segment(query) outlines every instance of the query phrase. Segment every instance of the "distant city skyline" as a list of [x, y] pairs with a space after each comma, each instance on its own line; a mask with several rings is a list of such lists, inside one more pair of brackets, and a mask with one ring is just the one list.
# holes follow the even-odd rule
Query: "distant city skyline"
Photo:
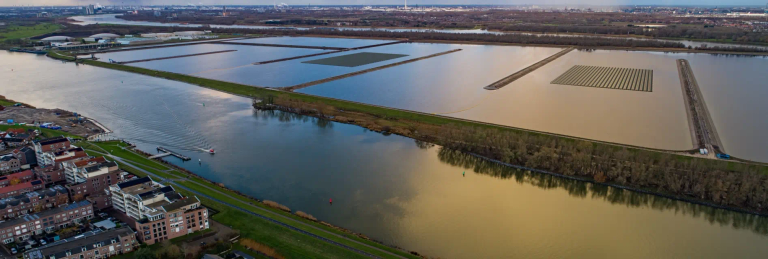
[[[192, 4], [199, 5], [271, 5], [275, 3], [285, 3], [291, 5], [388, 5], [402, 5], [404, 0], [282, 0], [278, 1], [254, 0], [4, 0], [0, 2], [0, 6], [46, 6], [53, 5], [58, 6], [98, 4], [105, 5], [184, 5]], [[470, 0], [410, 0], [409, 6], [446, 4], [453, 5], [475, 5], [480, 4], [503, 5], [598, 5], [606, 6], [625, 5], [703, 5], [711, 6], [715, 5], [727, 6], [742, 5], [765, 6], [768, 0], [736, 0], [732, 1], [714, 0], [580, 0], [576, 1], [570, 0], [486, 0], [479, 1]]]

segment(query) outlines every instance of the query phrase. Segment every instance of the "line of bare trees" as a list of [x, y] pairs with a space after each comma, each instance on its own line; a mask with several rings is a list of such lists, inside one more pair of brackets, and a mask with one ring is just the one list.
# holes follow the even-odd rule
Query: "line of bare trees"
[[[582, 198], [596, 198], [610, 203], [632, 207], [649, 208], [661, 211], [672, 211], [694, 217], [704, 217], [708, 222], [722, 226], [730, 226], [739, 229], [747, 229], [762, 235], [768, 235], [768, 218], [750, 214], [732, 212], [701, 205], [680, 201], [659, 196], [646, 194], [607, 186], [587, 183], [535, 172], [520, 170], [463, 152], [443, 147], [438, 150], [438, 160], [451, 165], [473, 170], [478, 173], [502, 179], [510, 179], [522, 184], [534, 186], [543, 189], [562, 189], [567, 191], [569, 195]], [[424, 146], [424, 144], [416, 142], [418, 146]]]
[[459, 127], [442, 127], [439, 139], [452, 141], [440, 141], [442, 145], [452, 149], [475, 153], [505, 162], [558, 173], [569, 176], [587, 177], [599, 182], [608, 182], [701, 200], [710, 201], [719, 205], [741, 208], [765, 214], [768, 210], [765, 205], [768, 201], [768, 175], [762, 173], [760, 166], [734, 163], [729, 165], [720, 161], [713, 161], [702, 159], [684, 158], [639, 150], [633, 150], [583, 141], [566, 139], [527, 133], [521, 133], [483, 128]]
[[[319, 102], [310, 102], [284, 97], [271, 97], [262, 102], [253, 102], [256, 109], [274, 109], [354, 124], [374, 130], [402, 135], [444, 146], [449, 149], [472, 153], [503, 162], [556, 173], [567, 176], [592, 179], [597, 182], [606, 182], [652, 192], [707, 202], [718, 206], [731, 207], [768, 215], [768, 176], [763, 165], [739, 163], [729, 163], [722, 161], [688, 157], [659, 152], [636, 149], [528, 132], [508, 130], [486, 127], [450, 124], [435, 124], [407, 119], [395, 119], [364, 111], [354, 112], [352, 107], [341, 109]], [[377, 125], [382, 120], [397, 121], [391, 125]]]

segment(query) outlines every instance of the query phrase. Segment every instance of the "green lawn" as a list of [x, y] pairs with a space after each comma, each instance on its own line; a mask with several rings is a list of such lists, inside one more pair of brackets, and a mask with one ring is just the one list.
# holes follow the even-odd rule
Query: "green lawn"
[[16, 102], [11, 101], [4, 99], [0, 99], [0, 105], [8, 107], [6, 106], [12, 106], [16, 104]]
[[[250, 214], [245, 213], [205, 198], [198, 196], [205, 205], [221, 212], [213, 216], [213, 220], [240, 230], [243, 237], [252, 239], [274, 248], [281, 254], [290, 258], [320, 257], [335, 258], [355, 258], [361, 256], [351, 251], [331, 245], [323, 241], [304, 235]], [[204, 180], [193, 177], [188, 180], [173, 184], [186, 187], [219, 200], [286, 223], [290, 223], [274, 214], [286, 216], [311, 224], [315, 227], [382, 249], [398, 254], [404, 257], [416, 258], [405, 252], [354, 236], [301, 218], [293, 214], [270, 208], [257, 201], [241, 196], [234, 192], [210, 183]], [[188, 177], [187, 175], [158, 162], [121, 148], [124, 144], [117, 142], [102, 142], [92, 143], [88, 142], [81, 145], [95, 155], [98, 155], [92, 151], [107, 152], [131, 162], [130, 166], [122, 165], [121, 168], [140, 177], [146, 175], [133, 167], [141, 168], [165, 178], [179, 179]], [[391, 255], [375, 250], [300, 224], [293, 225], [300, 229], [384, 258], [392, 258]], [[266, 213], [250, 206], [255, 205], [268, 210], [272, 213]], [[176, 189], [187, 195], [194, 195], [180, 188]]]
[[8, 25], [7, 28], [0, 29], [0, 40], [11, 39], [22, 39], [36, 36], [53, 32], [63, 27], [63, 26], [59, 24], [45, 23], [40, 23], [40, 24], [25, 26], [13, 24]]

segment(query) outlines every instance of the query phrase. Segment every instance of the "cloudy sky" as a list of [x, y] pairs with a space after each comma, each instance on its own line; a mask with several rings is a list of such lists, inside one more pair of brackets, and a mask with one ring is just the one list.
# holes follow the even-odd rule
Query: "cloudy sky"
[[[561, 4], [574, 5], [582, 4], [593, 5], [622, 5], [643, 4], [666, 5], [765, 5], [768, 0], [411, 0], [409, 4], [413, 5], [418, 4], [521, 4], [559, 5]], [[99, 3], [103, 5], [119, 4], [130, 5], [140, 4], [145, 5], [184, 4], [189, 4], [220, 5], [224, 4], [239, 5], [272, 5], [275, 1], [270, 0], [0, 0], [0, 6], [35, 5], [77, 5], [94, 4]], [[305, 5], [309, 4], [318, 5], [355, 5], [402, 4], [404, 0], [278, 0], [277, 3], [286, 3], [290, 5]]]

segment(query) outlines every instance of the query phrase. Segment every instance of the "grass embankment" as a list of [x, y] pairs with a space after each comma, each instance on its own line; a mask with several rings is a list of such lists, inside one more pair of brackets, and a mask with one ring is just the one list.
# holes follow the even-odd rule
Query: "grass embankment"
[[58, 52], [53, 50], [49, 50], [47, 54], [47, 56], [51, 57], [52, 58], [67, 61], [74, 61], [76, 60], [75, 57], [64, 55]]
[[0, 40], [4, 40], [23, 39], [53, 32], [58, 30], [62, 28], [63, 26], [59, 24], [47, 23], [41, 23], [33, 25], [20, 25], [12, 23], [3, 29], [0, 29]]
[[24, 103], [23, 103], [8, 99], [5, 96], [1, 95], [0, 96], [0, 105], [8, 107], [13, 106], [18, 103], [24, 106], [25, 107], [31, 108], [35, 108], [34, 106]]
[[[138, 176], [146, 175], [132, 167], [137, 167], [168, 179], [177, 179], [173, 185], [186, 187], [200, 193], [233, 205], [291, 225], [300, 229], [384, 258], [394, 258], [388, 254], [315, 229], [319, 228], [398, 255], [410, 258], [417, 258], [403, 251], [374, 242], [360, 238], [354, 235], [311, 221], [303, 219], [297, 215], [271, 208], [259, 202], [196, 177], [190, 177], [186, 174], [161, 163], [149, 159], [131, 151], [123, 149], [126, 145], [118, 142], [85, 142], [81, 144], [92, 155], [106, 152], [131, 162], [130, 166], [121, 163], [121, 168]], [[251, 239], [275, 249], [279, 254], [289, 258], [360, 258], [362, 255], [286, 228], [266, 220], [229, 207], [221, 203], [197, 195], [204, 205], [219, 211], [211, 219], [239, 230], [243, 238]], [[278, 215], [286, 216], [313, 226], [314, 228], [299, 224], [292, 224]], [[176, 189], [187, 195], [195, 195], [180, 188]], [[271, 211], [267, 213], [252, 206], [256, 206]]]

